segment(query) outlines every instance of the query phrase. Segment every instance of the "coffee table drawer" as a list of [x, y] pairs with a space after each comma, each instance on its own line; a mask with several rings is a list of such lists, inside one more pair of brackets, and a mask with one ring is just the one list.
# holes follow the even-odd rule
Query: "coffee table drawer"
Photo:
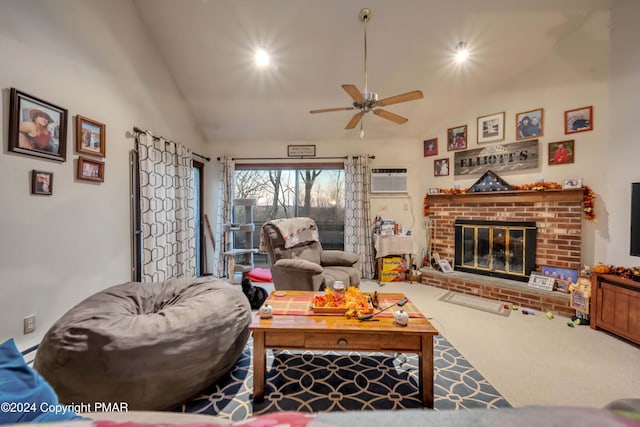
[[265, 347], [270, 348], [305, 348], [305, 333], [303, 332], [295, 333], [297, 332], [278, 333], [270, 332], [265, 335]]
[[305, 341], [305, 347], [310, 349], [365, 350], [388, 350], [419, 351], [421, 348], [421, 341], [419, 336], [384, 334], [351, 334], [347, 333], [341, 334], [307, 334]]

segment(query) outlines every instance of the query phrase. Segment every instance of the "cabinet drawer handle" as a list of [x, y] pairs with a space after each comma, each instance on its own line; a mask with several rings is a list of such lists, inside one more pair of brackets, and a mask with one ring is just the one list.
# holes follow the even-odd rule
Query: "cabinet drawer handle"
[[348, 345], [348, 340], [345, 338], [339, 338], [337, 341], [337, 345], [340, 346], [344, 346]]

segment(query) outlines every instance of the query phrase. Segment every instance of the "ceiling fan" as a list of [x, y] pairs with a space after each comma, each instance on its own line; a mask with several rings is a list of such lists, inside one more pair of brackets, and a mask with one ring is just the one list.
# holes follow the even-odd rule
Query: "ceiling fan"
[[378, 94], [373, 92], [368, 92], [367, 77], [367, 42], [366, 27], [367, 23], [371, 18], [372, 11], [367, 8], [363, 8], [359, 14], [359, 19], [364, 25], [364, 90], [362, 93], [354, 84], [343, 84], [342, 87], [353, 100], [352, 107], [342, 107], [311, 110], [311, 114], [339, 111], [352, 110], [359, 110], [346, 125], [345, 129], [354, 129], [360, 122], [361, 126], [361, 137], [363, 137], [363, 129], [361, 121], [362, 117], [367, 113], [371, 111], [378, 116], [399, 124], [403, 124], [409, 120], [404, 117], [377, 107], [382, 107], [390, 105], [424, 98], [422, 92], [418, 90], [413, 91], [380, 99], [378, 99]]

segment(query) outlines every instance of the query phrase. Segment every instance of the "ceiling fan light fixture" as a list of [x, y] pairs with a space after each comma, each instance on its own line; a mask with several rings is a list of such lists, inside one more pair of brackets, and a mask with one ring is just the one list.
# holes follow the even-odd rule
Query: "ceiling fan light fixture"
[[397, 124], [403, 124], [409, 119], [376, 107], [381, 107], [415, 100], [422, 99], [423, 95], [421, 91], [417, 90], [379, 99], [378, 94], [368, 90], [367, 34], [366, 29], [367, 22], [371, 20], [371, 9], [364, 8], [360, 11], [359, 18], [363, 24], [364, 34], [364, 90], [360, 91], [354, 84], [341, 84], [342, 88], [352, 99], [352, 103], [350, 107], [327, 108], [311, 110], [310, 114], [349, 110], [357, 110], [345, 127], [346, 130], [354, 129], [360, 123], [360, 139], [364, 139], [364, 127], [361, 120], [366, 113], [372, 112], [377, 116], [393, 122]]

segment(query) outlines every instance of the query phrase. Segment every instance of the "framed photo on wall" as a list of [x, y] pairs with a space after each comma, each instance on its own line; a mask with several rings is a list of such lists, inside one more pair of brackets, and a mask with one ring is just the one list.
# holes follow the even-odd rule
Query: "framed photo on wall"
[[424, 151], [424, 157], [433, 156], [438, 154], [438, 137], [423, 141], [424, 147], [423, 146]]
[[464, 126], [460, 126], [448, 129], [447, 138], [447, 147], [448, 151], [462, 150], [467, 148], [467, 125], [462, 125]]
[[440, 159], [434, 160], [434, 176], [438, 177], [439, 176], [448, 176], [449, 174], [449, 159], [447, 158], [442, 158], [444, 159]]
[[106, 153], [106, 132], [105, 125], [101, 123], [83, 116], [77, 115], [76, 118], [76, 152], [102, 157], [105, 157]]
[[31, 194], [40, 195], [52, 195], [53, 183], [53, 172], [49, 172], [36, 170], [32, 170], [31, 179]]
[[565, 134], [569, 134], [593, 130], [593, 109], [592, 105], [587, 107], [583, 107], [576, 109], [565, 111], [564, 116]]
[[79, 157], [77, 164], [77, 179], [82, 180], [98, 182], [104, 182], [104, 162], [99, 161], [82, 157]]
[[563, 164], [574, 163], [575, 157], [575, 153], [574, 140], [568, 140], [566, 141], [553, 142], [548, 144], [548, 156], [549, 154], [548, 163], [550, 165], [558, 165]]
[[10, 96], [9, 123], [9, 151], [27, 155], [45, 158], [62, 162], [66, 161], [67, 110], [11, 87]]
[[516, 140], [520, 140], [543, 136], [544, 134], [544, 111], [543, 107], [538, 109], [524, 112], [516, 114]]
[[504, 126], [505, 112], [479, 117], [477, 118], [477, 143], [485, 143], [503, 141], [505, 137], [504, 134]]

